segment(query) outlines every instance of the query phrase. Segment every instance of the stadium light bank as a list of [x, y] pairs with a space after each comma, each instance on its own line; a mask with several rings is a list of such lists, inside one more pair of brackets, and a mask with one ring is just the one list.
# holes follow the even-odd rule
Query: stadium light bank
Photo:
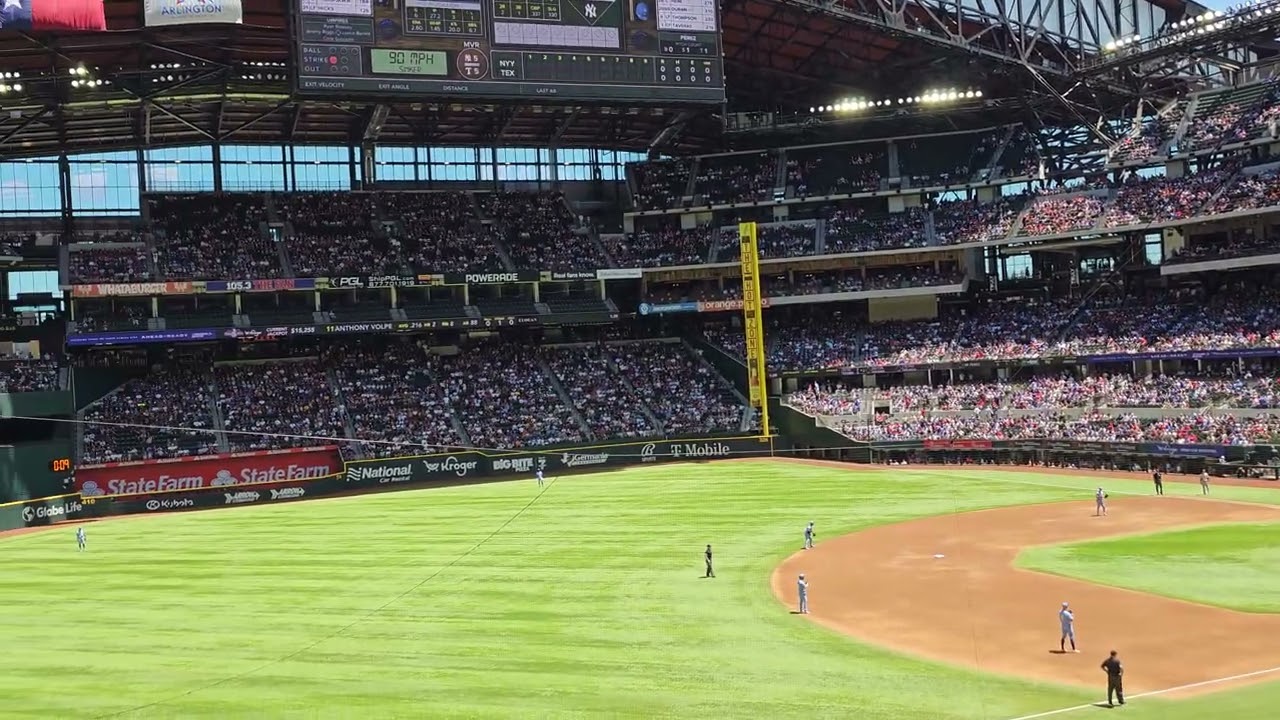
[[814, 106], [810, 108], [810, 114], [833, 113], [849, 113], [880, 108], [896, 108], [915, 105], [941, 105], [983, 98], [982, 90], [951, 90], [932, 90], [919, 95], [873, 100], [867, 100], [859, 98], [845, 98], [828, 105]]

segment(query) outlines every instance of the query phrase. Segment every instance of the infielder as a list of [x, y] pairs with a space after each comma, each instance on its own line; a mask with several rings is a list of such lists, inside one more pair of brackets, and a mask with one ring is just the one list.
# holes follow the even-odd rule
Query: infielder
[[1103, 516], [1107, 515], [1106, 500], [1108, 496], [1101, 487], [1098, 487], [1095, 494], [1096, 504], [1095, 516]]
[[799, 606], [799, 614], [809, 614], [808, 605], [807, 592], [808, 584], [804, 574], [800, 574], [797, 583]]
[[814, 541], [814, 522], [810, 520], [804, 531], [804, 549], [812, 549]]
[[1209, 476], [1207, 469], [1203, 469], [1199, 477], [1200, 485], [1202, 489], [1202, 495], [1209, 495], [1209, 487], [1210, 483]]
[[76, 539], [78, 547], [78, 550], [82, 552], [86, 550], [87, 545], [86, 534], [83, 526], [79, 526], [76, 531]]
[[1069, 602], [1063, 602], [1059, 615], [1061, 631], [1060, 646], [1061, 651], [1065, 653], [1066, 643], [1069, 639], [1073, 653], [1079, 652], [1076, 647], [1074, 628], [1074, 613], [1069, 607]]

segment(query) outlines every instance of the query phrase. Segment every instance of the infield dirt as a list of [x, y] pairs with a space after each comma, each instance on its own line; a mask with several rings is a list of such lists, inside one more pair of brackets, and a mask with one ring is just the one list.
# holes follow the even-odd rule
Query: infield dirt
[[[1168, 496], [1112, 498], [1107, 517], [1093, 517], [1093, 500], [1003, 508], [934, 517], [883, 526], [821, 542], [812, 550], [797, 552], [775, 569], [770, 582], [775, 595], [795, 611], [797, 575], [804, 572], [810, 584], [810, 620], [860, 640], [915, 656], [1026, 679], [1104, 689], [1106, 680], [1099, 666], [1111, 648], [1119, 651], [1126, 668], [1126, 692], [1137, 694], [1280, 667], [1280, 616], [1245, 613], [1015, 568], [1015, 556], [1025, 548], [1219, 523], [1280, 521], [1277, 508]], [[1057, 613], [1064, 600], [1075, 610], [1078, 654], [1060, 654]], [[1175, 695], [1215, 692], [1242, 684], [1277, 679], [1279, 673], [1183, 691]]]

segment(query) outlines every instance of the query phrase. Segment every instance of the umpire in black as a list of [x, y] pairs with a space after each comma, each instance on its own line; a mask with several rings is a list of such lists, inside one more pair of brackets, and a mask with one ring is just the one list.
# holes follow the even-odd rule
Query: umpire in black
[[1123, 689], [1123, 667], [1116, 650], [1112, 650], [1109, 657], [1101, 664], [1101, 668], [1107, 673], [1108, 683], [1107, 687], [1108, 699], [1108, 707], [1114, 707], [1114, 699], [1121, 705], [1125, 704]]

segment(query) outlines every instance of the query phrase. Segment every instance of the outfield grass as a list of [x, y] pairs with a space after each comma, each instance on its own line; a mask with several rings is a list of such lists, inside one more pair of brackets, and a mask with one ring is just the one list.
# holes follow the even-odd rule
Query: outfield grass
[[1249, 612], [1280, 613], [1280, 523], [1226, 525], [1166, 532], [1138, 536], [1027, 549], [1018, 557], [1018, 565], [1026, 568]]
[[[850, 640], [789, 614], [769, 593], [769, 571], [799, 546], [803, 524], [816, 519], [821, 539], [874, 524], [985, 507], [1087, 498], [1092, 479], [935, 470], [867, 472], [756, 462], [645, 467], [623, 472], [560, 479], [540, 495], [529, 481], [110, 521], [89, 527], [90, 553], [76, 554], [70, 529], [0, 539], [0, 715], [6, 718], [485, 717], [855, 718], [873, 720], [1004, 720], [1095, 700], [1096, 694], [985, 675], [890, 654]], [[1195, 700], [1133, 702], [1125, 718], [1179, 720], [1266, 717], [1280, 702], [1280, 682]], [[709, 541], [716, 547], [718, 579], [701, 580], [701, 549]], [[1214, 488], [1221, 496], [1280, 501], [1266, 490]], [[1145, 481], [1114, 481], [1110, 492], [1145, 492]], [[1053, 717], [1073, 719], [1096, 711], [1090, 708]]]

